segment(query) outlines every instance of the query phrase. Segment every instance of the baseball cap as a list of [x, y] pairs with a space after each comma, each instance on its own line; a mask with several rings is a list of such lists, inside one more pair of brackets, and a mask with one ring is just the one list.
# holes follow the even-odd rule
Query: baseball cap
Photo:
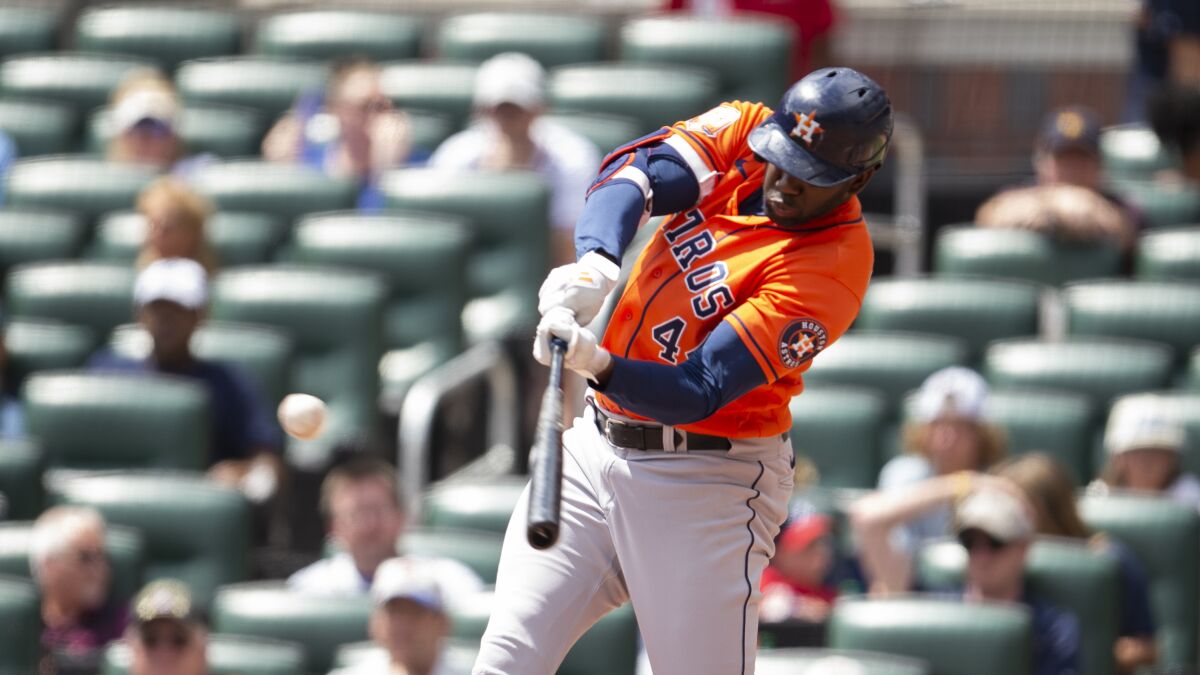
[[155, 89], [131, 91], [119, 101], [111, 112], [112, 125], [117, 133], [125, 132], [143, 121], [152, 121], [169, 128], [174, 128], [180, 113], [179, 106], [175, 98], [166, 91]]
[[988, 388], [985, 381], [978, 373], [965, 367], [953, 366], [935, 372], [926, 379], [916, 394], [915, 405], [915, 417], [922, 422], [930, 422], [944, 415], [955, 415], [975, 420], [982, 418], [988, 394]]
[[495, 56], [483, 63], [478, 70], [475, 81], [474, 104], [477, 108], [491, 108], [503, 103], [510, 103], [525, 109], [540, 108], [544, 101], [544, 89], [545, 71], [539, 63], [527, 55], [516, 52], [507, 52]]
[[783, 527], [777, 544], [781, 549], [796, 550], [804, 549], [814, 542], [830, 533], [832, 526], [832, 522], [829, 516], [820, 512], [808, 502], [801, 501], [794, 504], [789, 511], [789, 516]]
[[201, 618], [188, 587], [180, 581], [173, 579], [161, 579], [150, 582], [139, 591], [132, 604], [132, 621], [139, 626], [153, 621], [165, 619], [186, 622], [199, 622]]
[[1100, 135], [1101, 126], [1097, 115], [1089, 109], [1081, 106], [1070, 106], [1053, 111], [1045, 119], [1039, 139], [1039, 146], [1047, 152], [1056, 153], [1071, 150], [1079, 150], [1094, 154], [1099, 154]]
[[1111, 411], [1105, 433], [1105, 448], [1110, 455], [1114, 456], [1133, 450], [1154, 448], [1179, 452], [1184, 444], [1185, 431], [1181, 424], [1171, 415], [1166, 403], [1161, 397], [1153, 394], [1140, 394], [1120, 398]]
[[440, 585], [425, 564], [410, 559], [393, 558], [385, 561], [377, 568], [371, 590], [371, 596], [377, 606], [382, 606], [393, 600], [406, 599], [413, 601], [432, 611], [444, 612], [444, 602]]
[[1011, 543], [1031, 537], [1034, 532], [1033, 522], [1025, 507], [1016, 497], [996, 488], [985, 488], [976, 491], [967, 496], [959, 505], [956, 512], [956, 531], [960, 533], [972, 529], [981, 530], [1002, 543]]
[[208, 298], [207, 274], [202, 266], [194, 260], [182, 258], [159, 259], [147, 266], [139, 275], [135, 283], [134, 294], [135, 304], [140, 307], [158, 300], [166, 300], [192, 310], [201, 309], [207, 304]]

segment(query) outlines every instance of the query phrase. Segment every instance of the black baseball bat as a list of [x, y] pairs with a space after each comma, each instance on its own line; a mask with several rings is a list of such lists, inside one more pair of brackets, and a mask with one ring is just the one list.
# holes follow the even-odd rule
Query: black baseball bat
[[527, 531], [527, 540], [532, 547], [541, 550], [553, 547], [559, 535], [562, 479], [562, 426], [563, 404], [562, 372], [567, 343], [556, 337], [550, 337], [551, 359], [549, 381], [543, 395], [533, 446], [531, 450], [531, 475]]

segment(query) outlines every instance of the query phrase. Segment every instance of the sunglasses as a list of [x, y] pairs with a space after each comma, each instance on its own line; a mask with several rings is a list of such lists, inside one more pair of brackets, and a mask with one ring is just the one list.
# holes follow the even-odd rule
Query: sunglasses
[[141, 641], [146, 648], [152, 650], [160, 646], [167, 647], [177, 650], [181, 650], [188, 646], [191, 641], [191, 636], [187, 631], [181, 630], [173, 630], [169, 631], [158, 631], [144, 632], [141, 636]]
[[974, 552], [977, 548], [981, 547], [985, 549], [989, 552], [997, 552], [1007, 547], [1008, 543], [1000, 540], [985, 532], [974, 530], [969, 530], [958, 535], [958, 542], [970, 553]]
[[86, 549], [75, 552], [75, 558], [78, 563], [87, 566], [98, 565], [109, 561], [108, 555], [105, 551], [98, 549]]

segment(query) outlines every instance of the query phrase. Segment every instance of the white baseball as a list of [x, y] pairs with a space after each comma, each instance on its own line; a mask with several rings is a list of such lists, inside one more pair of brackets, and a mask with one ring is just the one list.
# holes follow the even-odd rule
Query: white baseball
[[327, 414], [326, 404], [319, 398], [308, 394], [298, 393], [286, 395], [279, 405], [277, 413], [280, 424], [287, 434], [295, 438], [303, 440], [311, 440], [320, 436], [323, 431]]

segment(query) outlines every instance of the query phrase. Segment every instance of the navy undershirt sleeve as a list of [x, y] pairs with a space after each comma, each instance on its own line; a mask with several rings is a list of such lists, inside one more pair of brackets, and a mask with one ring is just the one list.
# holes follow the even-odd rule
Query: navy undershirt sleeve
[[626, 409], [664, 424], [677, 425], [695, 422], [709, 417], [719, 409], [756, 387], [766, 383], [766, 379], [753, 356], [732, 328], [723, 321], [684, 363], [676, 366], [653, 362], [629, 359], [613, 355], [613, 367], [610, 377], [604, 386], [592, 385]]

